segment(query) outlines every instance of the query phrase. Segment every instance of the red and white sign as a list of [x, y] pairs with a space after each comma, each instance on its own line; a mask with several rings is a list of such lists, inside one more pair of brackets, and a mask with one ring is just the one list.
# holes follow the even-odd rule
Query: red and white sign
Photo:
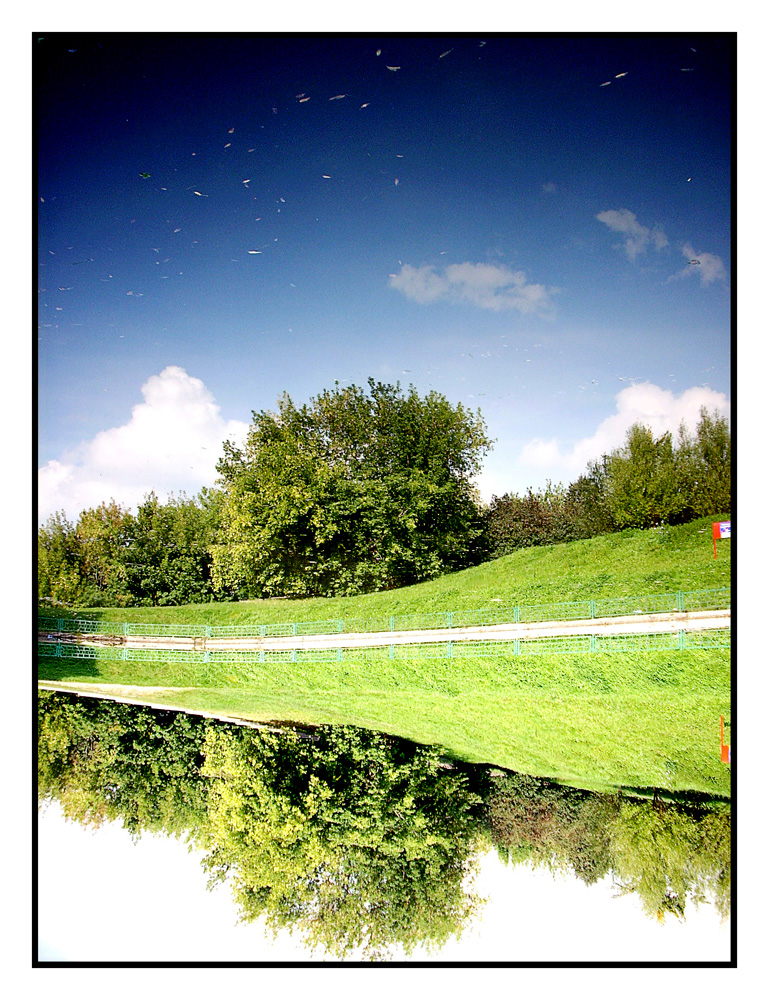
[[716, 545], [717, 540], [731, 537], [731, 521], [722, 521], [720, 522], [713, 522], [712, 531], [713, 529], [713, 536], [714, 558], [717, 558]]

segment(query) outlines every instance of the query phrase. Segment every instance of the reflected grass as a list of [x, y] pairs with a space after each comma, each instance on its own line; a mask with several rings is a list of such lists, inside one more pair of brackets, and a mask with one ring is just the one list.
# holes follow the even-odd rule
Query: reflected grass
[[[258, 721], [290, 719], [300, 724], [347, 723], [445, 747], [450, 755], [600, 790], [631, 786], [730, 795], [730, 767], [720, 764], [720, 715], [730, 724], [730, 658], [728, 650], [691, 650], [421, 659], [380, 655], [340, 662], [182, 663], [160, 653], [154, 661], [40, 659], [38, 677], [65, 688], [87, 690], [93, 684], [166, 689], [143, 699], [173, 707]], [[719, 542], [718, 559], [713, 559], [711, 518], [648, 531], [632, 530], [587, 540], [523, 550], [479, 566], [400, 590], [347, 598], [248, 601], [178, 607], [83, 609], [78, 614], [103, 620], [218, 625], [344, 619], [620, 597], [730, 586], [730, 542]]]
[[[288, 662], [195, 664], [175, 662], [159, 653], [155, 661], [40, 659], [38, 677], [65, 689], [94, 690], [93, 685], [125, 689], [139, 701], [263, 722], [290, 718], [299, 725], [340, 724], [354, 725], [441, 746], [455, 758], [552, 778], [582, 787], [605, 791], [629, 786], [730, 795], [730, 768], [720, 763], [719, 716], [730, 722], [730, 658], [723, 649], [667, 652], [500, 657], [456, 660], [379, 658], [301, 664]], [[165, 688], [143, 697], [139, 688]]]

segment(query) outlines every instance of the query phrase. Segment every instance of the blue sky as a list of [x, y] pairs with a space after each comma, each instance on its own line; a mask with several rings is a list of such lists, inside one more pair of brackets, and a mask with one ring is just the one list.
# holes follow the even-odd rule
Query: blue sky
[[37, 123], [37, 316], [39, 519], [60, 508], [70, 516], [111, 497], [132, 505], [153, 487], [160, 496], [213, 484], [222, 438], [243, 435], [253, 410], [272, 409], [283, 390], [300, 403], [338, 382], [397, 381], [481, 410], [495, 443], [478, 483], [482, 497], [577, 479], [589, 460], [622, 443], [629, 424], [641, 419], [658, 432], [696, 421], [700, 405], [730, 413], [732, 42], [716, 34], [512, 35], [472, 33], [437, 35], [42, 35], [34, 50]]

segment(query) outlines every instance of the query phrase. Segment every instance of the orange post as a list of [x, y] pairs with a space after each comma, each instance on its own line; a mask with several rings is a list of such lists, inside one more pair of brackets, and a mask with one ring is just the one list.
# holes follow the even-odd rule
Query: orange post
[[731, 746], [724, 744], [724, 723], [723, 716], [720, 717], [721, 737], [721, 763], [731, 764]]

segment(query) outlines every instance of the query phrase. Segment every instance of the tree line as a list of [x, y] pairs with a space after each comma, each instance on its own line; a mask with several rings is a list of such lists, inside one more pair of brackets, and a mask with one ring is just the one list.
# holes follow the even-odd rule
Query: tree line
[[38, 534], [38, 587], [41, 601], [79, 607], [162, 605], [284, 596], [298, 597], [351, 595], [405, 586], [496, 558], [522, 547], [568, 541], [626, 529], [683, 523], [706, 515], [727, 516], [731, 507], [731, 439], [727, 419], [703, 409], [693, 434], [683, 423], [675, 438], [669, 432], [658, 437], [640, 423], [629, 429], [623, 446], [593, 462], [574, 483], [494, 497], [486, 506], [471, 483], [492, 443], [481, 415], [433, 391], [425, 396], [369, 379], [368, 388], [335, 386], [300, 406], [284, 393], [275, 411], [255, 411], [243, 446], [227, 442], [217, 466], [218, 484], [190, 499], [183, 494], [163, 503], [151, 492], [133, 513], [113, 500], [83, 512], [73, 524], [60, 512], [49, 518]]
[[443, 760], [438, 749], [352, 727], [321, 726], [308, 735], [259, 731], [178, 713], [41, 691], [38, 695], [38, 804], [56, 800], [67, 817], [90, 827], [117, 820], [136, 840], [145, 832], [162, 832], [179, 838], [201, 851], [210, 886], [227, 881], [243, 921], [264, 918], [271, 929], [297, 928], [308, 943], [340, 958], [358, 949], [368, 958], [385, 959], [395, 946], [436, 948], [461, 933], [483, 904], [468, 884], [482, 852], [495, 848], [502, 861], [571, 873], [588, 885], [610, 875], [617, 893], [636, 893], [649, 917], [684, 917], [687, 904], [711, 900], [722, 918], [729, 914], [731, 882], [731, 817], [729, 804], [694, 796], [685, 803], [666, 803], [618, 793], [591, 793], [530, 776]]
[[586, 471], [567, 487], [549, 484], [542, 490], [529, 489], [524, 495], [508, 494], [492, 498], [487, 513], [487, 541], [493, 558], [523, 547], [569, 541], [634, 528], [647, 529], [665, 524], [677, 525], [708, 516], [718, 517], [731, 514], [731, 435], [727, 419], [702, 407], [694, 434], [682, 423], [675, 437], [668, 431], [656, 438], [649, 427], [636, 423], [629, 428], [622, 446], [589, 463]]

